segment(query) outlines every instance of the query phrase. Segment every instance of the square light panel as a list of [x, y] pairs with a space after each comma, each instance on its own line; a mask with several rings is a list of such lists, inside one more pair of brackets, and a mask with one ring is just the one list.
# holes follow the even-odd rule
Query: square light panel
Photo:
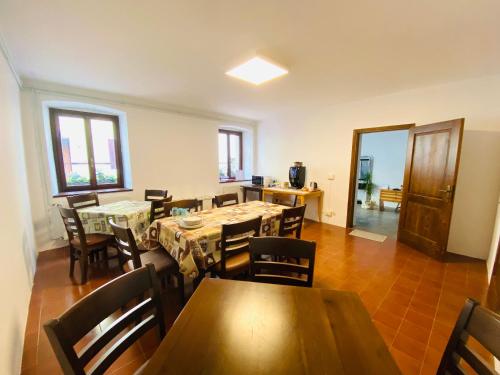
[[240, 79], [253, 84], [258, 85], [284, 75], [288, 73], [288, 71], [259, 57], [255, 57], [225, 73], [228, 75]]

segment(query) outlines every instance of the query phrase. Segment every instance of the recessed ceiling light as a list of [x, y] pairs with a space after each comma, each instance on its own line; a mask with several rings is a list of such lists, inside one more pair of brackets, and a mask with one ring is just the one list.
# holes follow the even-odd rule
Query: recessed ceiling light
[[286, 69], [282, 68], [259, 57], [254, 57], [248, 61], [226, 72], [227, 75], [258, 85], [288, 73]]

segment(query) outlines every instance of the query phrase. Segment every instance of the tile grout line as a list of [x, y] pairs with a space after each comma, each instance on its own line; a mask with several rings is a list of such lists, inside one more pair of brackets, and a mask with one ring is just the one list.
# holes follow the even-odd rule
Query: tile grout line
[[422, 363], [422, 365], [419, 372], [420, 375], [422, 374], [423, 367], [427, 353], [428, 353], [431, 336], [434, 330], [434, 327], [436, 322], [437, 314], [443, 292], [443, 282], [447, 272], [448, 266], [448, 264], [445, 264], [445, 270], [441, 284], [440, 291], [437, 303], [436, 304], [436, 310], [434, 313], [431, 329], [424, 353], [424, 359]]
[[[410, 299], [404, 315], [400, 325], [399, 326], [396, 332], [396, 334], [391, 345], [392, 348], [394, 342], [396, 338], [400, 332], [401, 327], [406, 319], [406, 317], [410, 308], [411, 303], [416, 293], [416, 290], [423, 280], [423, 278], [421, 277], [418, 284], [415, 289], [412, 293], [412, 295]], [[420, 362], [419, 370], [419, 374], [420, 373], [422, 366], [422, 362], [418, 361]], [[395, 348], [395, 349], [399, 351], [399, 349]], [[410, 357], [414, 359], [413, 357], [409, 356]], [[407, 261], [405, 264], [406, 265]]]
[[[402, 272], [402, 270], [407, 263], [408, 261], [408, 259], [406, 259], [404, 264], [401, 268], [398, 275], [395, 280], [392, 284], [388, 291], [383, 298], [382, 301], [385, 300], [385, 299], [388, 295], [392, 289], [392, 288], [400, 277]], [[390, 345], [388, 345], [390, 349], [392, 347], [393, 343], [399, 332], [402, 322], [401, 322], [396, 330], [396, 332], [393, 339], [392, 340]], [[382, 303], [382, 302], [379, 305], [379, 307], [378, 306], [377, 311], [379, 308]], [[405, 311], [405, 317], [407, 312], [408, 311]]]

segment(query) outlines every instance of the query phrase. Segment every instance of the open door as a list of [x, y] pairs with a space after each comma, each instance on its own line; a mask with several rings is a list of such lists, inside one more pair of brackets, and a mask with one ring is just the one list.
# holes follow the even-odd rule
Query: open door
[[433, 257], [442, 258], [446, 252], [459, 162], [464, 119], [458, 119], [416, 127], [409, 129], [409, 136], [405, 171], [403, 196], [399, 221], [398, 240], [411, 246]]

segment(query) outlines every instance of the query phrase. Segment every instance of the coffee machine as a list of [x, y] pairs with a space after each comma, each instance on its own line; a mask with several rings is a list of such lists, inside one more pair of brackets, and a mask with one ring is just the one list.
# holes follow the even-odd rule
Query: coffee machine
[[301, 162], [295, 162], [293, 166], [289, 168], [289, 179], [290, 185], [294, 188], [298, 189], [302, 189], [305, 185], [305, 181], [306, 167], [302, 165], [304, 164]]

